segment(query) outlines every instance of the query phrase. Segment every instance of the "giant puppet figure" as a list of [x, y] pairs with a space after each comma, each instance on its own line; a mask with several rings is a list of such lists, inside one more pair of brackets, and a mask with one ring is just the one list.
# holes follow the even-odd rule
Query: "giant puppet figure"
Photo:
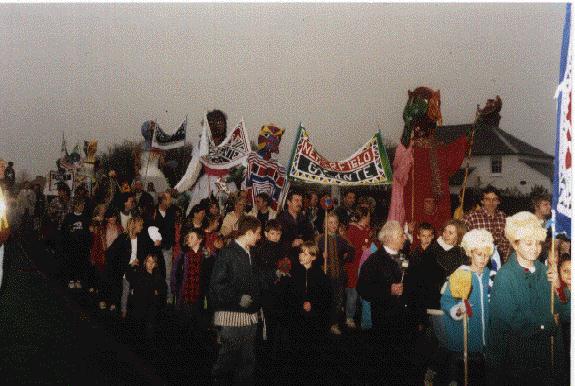
[[137, 148], [134, 152], [134, 168], [136, 173], [141, 179], [146, 187], [147, 183], [152, 182], [157, 192], [163, 192], [170, 188], [168, 181], [161, 169], [164, 159], [164, 154], [163, 150], [152, 148], [153, 137], [155, 132], [159, 127], [155, 121], [150, 120], [143, 123], [141, 129], [141, 133], [144, 139], [143, 149]]
[[271, 199], [271, 203], [272, 209], [277, 210], [278, 203], [281, 202], [281, 195], [285, 184], [286, 176], [286, 172], [285, 168], [272, 158], [272, 154], [279, 154], [279, 145], [285, 129], [280, 128], [273, 124], [262, 126], [258, 136], [257, 152], [250, 153], [247, 166], [245, 183], [249, 198], [253, 202], [258, 194], [263, 193], [267, 193]]
[[425, 87], [420, 87], [408, 92], [408, 100], [403, 113], [403, 118], [405, 123], [401, 141], [396, 150], [393, 165], [393, 174], [392, 197], [388, 220], [398, 220], [401, 224], [412, 223], [416, 226], [423, 222], [430, 223], [438, 233], [442, 226], [451, 216], [451, 210], [449, 184], [448, 180], [461, 166], [468, 147], [468, 138], [465, 134], [448, 144], [439, 143], [435, 136], [435, 130], [442, 121], [440, 105], [440, 93]]
[[198, 145], [194, 147], [191, 160], [184, 175], [174, 188], [179, 192], [183, 192], [191, 187], [190, 200], [186, 213], [187, 216], [194, 205], [198, 204], [203, 199], [212, 196], [226, 195], [237, 190], [235, 182], [227, 182], [231, 169], [213, 169], [206, 166], [201, 162], [201, 158], [208, 153], [210, 147], [217, 147], [226, 139], [227, 133], [227, 117], [221, 110], [214, 110], [207, 113], [206, 117], [209, 129], [209, 134], [204, 121], [204, 128]]

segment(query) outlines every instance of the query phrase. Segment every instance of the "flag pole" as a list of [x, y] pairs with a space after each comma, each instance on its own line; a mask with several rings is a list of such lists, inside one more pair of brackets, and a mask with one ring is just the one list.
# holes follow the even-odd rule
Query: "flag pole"
[[327, 248], [328, 244], [327, 239], [327, 224], [329, 211], [326, 208], [325, 212], [324, 221], [324, 255], [325, 253], [324, 259], [323, 270], [326, 275], [327, 273], [327, 264], [328, 252]]
[[[557, 272], [557, 259], [555, 255], [555, 210], [552, 210], [551, 233], [551, 253], [548, 257], [549, 265], [549, 269], [555, 269]], [[555, 318], [555, 309], [554, 305], [555, 299], [555, 289], [553, 283], [551, 283], [550, 296], [550, 307], [551, 313], [553, 318]], [[554, 366], [554, 348], [555, 344], [553, 334], [550, 337], [550, 359], [551, 369], [553, 372]]]
[[464, 177], [459, 195], [459, 199], [460, 201], [459, 205], [454, 212], [454, 219], [460, 219], [463, 217], [464, 209], [464, 200], [467, 183], [469, 171], [469, 163], [471, 158], [473, 143], [474, 145], [474, 138], [480, 110], [478, 105], [477, 107], [475, 120], [472, 126], [468, 149], [466, 159], [466, 166], [464, 174]]
[[147, 158], [146, 167], [143, 185], [146, 186], [147, 183], [148, 171], [150, 160], [151, 153], [153, 141], [155, 134], [156, 127], [157, 123], [155, 121], [151, 121], [154, 122], [151, 141], [150, 148], [149, 150], [148, 148], [148, 154]]
[[467, 312], [464, 313], [463, 324], [463, 331], [464, 337], [463, 341], [464, 347], [464, 386], [468, 386], [469, 379], [468, 368], [468, 317]]

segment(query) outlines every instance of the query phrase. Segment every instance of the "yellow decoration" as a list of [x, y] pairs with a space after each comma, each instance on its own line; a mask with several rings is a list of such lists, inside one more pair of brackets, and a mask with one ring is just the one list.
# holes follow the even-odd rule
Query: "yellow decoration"
[[468, 299], [471, 291], [472, 281], [472, 275], [471, 271], [466, 270], [462, 269], [457, 269], [449, 278], [450, 289], [453, 297], [459, 299]]
[[0, 231], [8, 228], [9, 224], [8, 225], [7, 214], [7, 206], [5, 198], [2, 190], [0, 187]]

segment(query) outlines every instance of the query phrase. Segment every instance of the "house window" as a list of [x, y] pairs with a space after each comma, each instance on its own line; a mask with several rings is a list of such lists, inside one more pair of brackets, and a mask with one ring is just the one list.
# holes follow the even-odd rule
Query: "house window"
[[494, 174], [501, 174], [502, 170], [502, 157], [500, 156], [492, 156], [491, 159], [491, 173]]

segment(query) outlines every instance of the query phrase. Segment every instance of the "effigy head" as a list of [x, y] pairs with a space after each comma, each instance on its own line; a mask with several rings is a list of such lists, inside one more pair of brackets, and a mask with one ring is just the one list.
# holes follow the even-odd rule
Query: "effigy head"
[[97, 149], [97, 145], [98, 141], [97, 141], [91, 140], [93, 141], [84, 141], [84, 147], [83, 149], [86, 156], [86, 161], [89, 162], [95, 162]]
[[435, 91], [426, 87], [419, 87], [412, 91], [408, 91], [408, 100], [403, 112], [404, 126], [404, 131], [401, 142], [407, 147], [413, 130], [414, 137], [418, 138], [431, 136], [438, 124], [441, 124], [442, 120], [440, 104], [440, 90]]
[[211, 134], [211, 138], [216, 146], [220, 144], [224, 140], [226, 136], [227, 122], [227, 118], [225, 114], [220, 110], [213, 110], [208, 112], [206, 116], [210, 130]]
[[153, 133], [156, 127], [156, 122], [152, 120], [150, 120], [144, 122], [141, 127], [141, 133], [147, 145], [151, 145]]
[[497, 95], [494, 99], [488, 99], [486, 103], [484, 109], [481, 109], [478, 104], [477, 111], [477, 124], [481, 126], [490, 127], [498, 127], [501, 118], [500, 114], [499, 114], [502, 108], [502, 102], [501, 98]]
[[279, 153], [279, 145], [281, 141], [282, 136], [285, 130], [276, 126], [272, 124], [262, 126], [258, 135], [258, 154], [265, 158], [270, 156], [275, 153], [275, 154]]

